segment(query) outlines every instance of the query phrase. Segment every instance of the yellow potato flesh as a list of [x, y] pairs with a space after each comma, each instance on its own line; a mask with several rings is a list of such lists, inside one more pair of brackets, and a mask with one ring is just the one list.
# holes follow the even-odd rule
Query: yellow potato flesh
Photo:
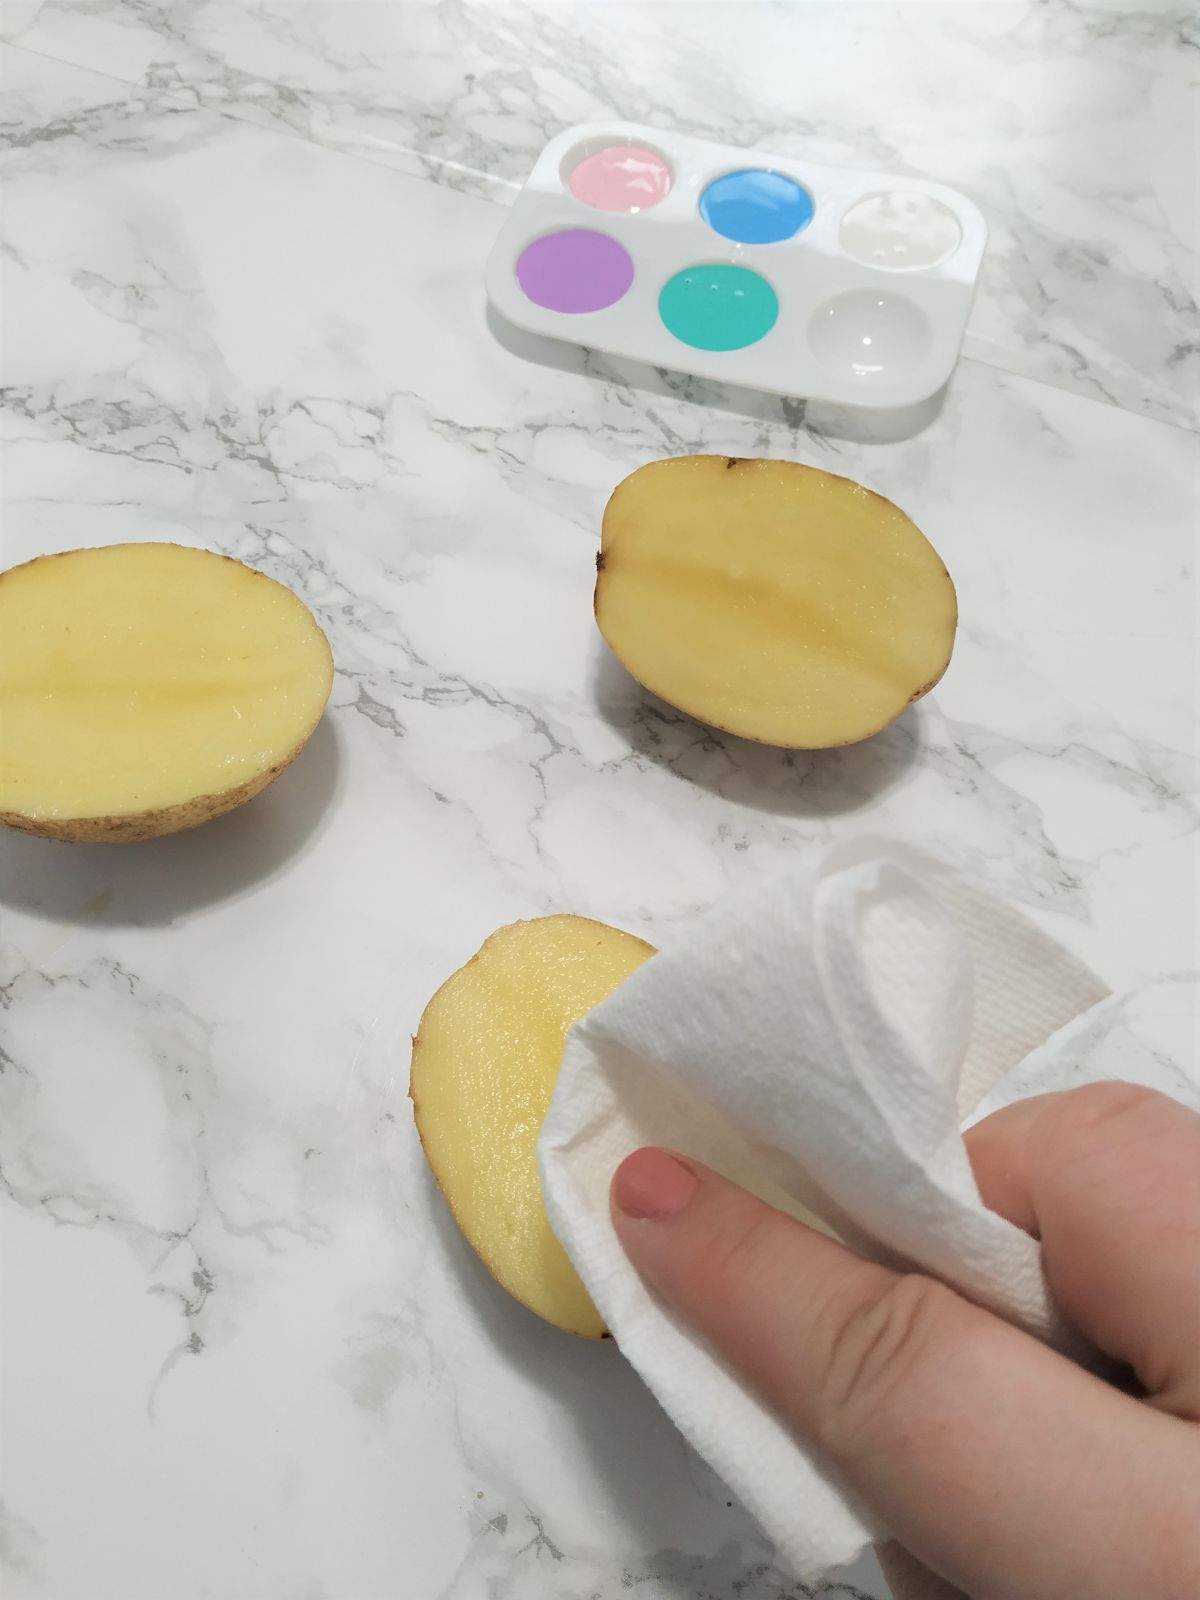
[[795, 463], [699, 456], [650, 463], [619, 484], [605, 511], [596, 595], [597, 624], [617, 656], [638, 681], [670, 704], [718, 728], [758, 741], [792, 748], [819, 748], [854, 743], [882, 729], [938, 681], [950, 660], [957, 619], [955, 589], [937, 553], [911, 521], [891, 503], [849, 480]]
[[0, 575], [0, 819], [10, 825], [65, 838], [146, 837], [203, 821], [259, 791], [301, 748], [320, 719], [333, 679], [328, 642], [305, 606], [289, 590], [263, 574], [215, 553], [150, 542], [112, 546], [41, 558]]
[[632, 935], [581, 917], [564, 915], [513, 924], [492, 935], [472, 960], [452, 976], [427, 1005], [414, 1043], [410, 1088], [417, 1126], [429, 1164], [463, 1233], [497, 1281], [528, 1308], [563, 1330], [594, 1338], [603, 1335], [604, 1324], [546, 1218], [534, 1152], [558, 1074], [568, 1029], [654, 953], [652, 947]]

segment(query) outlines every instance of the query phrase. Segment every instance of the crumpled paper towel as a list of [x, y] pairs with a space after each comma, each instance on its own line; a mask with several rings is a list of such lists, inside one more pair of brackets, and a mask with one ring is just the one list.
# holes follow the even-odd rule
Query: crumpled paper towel
[[1143, 1038], [1097, 978], [1024, 918], [925, 857], [892, 846], [864, 843], [836, 848], [818, 865], [722, 905], [674, 939], [572, 1030], [537, 1154], [548, 1215], [619, 1345], [682, 1432], [753, 1512], [797, 1576], [808, 1577], [857, 1558], [876, 1532], [831, 1474], [704, 1346], [644, 1289], [618, 1244], [607, 1209], [610, 1179], [621, 1158], [642, 1144], [663, 1144], [693, 1155], [782, 1208], [832, 1230], [876, 1261], [930, 1272], [1034, 1334], [1083, 1359], [1047, 1293], [1037, 1242], [981, 1205], [959, 1130], [978, 1115], [1029, 1094], [1103, 1078], [1139, 1080], [1200, 1108], [1200, 1084]]

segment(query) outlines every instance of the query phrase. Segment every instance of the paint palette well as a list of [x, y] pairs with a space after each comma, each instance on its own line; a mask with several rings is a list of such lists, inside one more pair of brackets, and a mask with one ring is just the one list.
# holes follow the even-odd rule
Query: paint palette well
[[940, 389], [955, 366], [986, 241], [984, 216], [965, 196], [940, 184], [870, 172], [827, 167], [623, 123], [570, 128], [546, 145], [505, 223], [487, 264], [487, 291], [497, 311], [519, 327], [645, 362], [780, 394], [877, 407], [915, 403]]

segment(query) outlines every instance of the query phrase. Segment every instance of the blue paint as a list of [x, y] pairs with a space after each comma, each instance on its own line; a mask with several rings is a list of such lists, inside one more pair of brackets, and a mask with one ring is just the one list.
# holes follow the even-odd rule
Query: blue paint
[[699, 207], [702, 218], [716, 232], [729, 239], [746, 244], [769, 244], [789, 239], [810, 223], [814, 213], [814, 203], [808, 191], [792, 178], [764, 169], [744, 169], [721, 176], [708, 185], [701, 195]]

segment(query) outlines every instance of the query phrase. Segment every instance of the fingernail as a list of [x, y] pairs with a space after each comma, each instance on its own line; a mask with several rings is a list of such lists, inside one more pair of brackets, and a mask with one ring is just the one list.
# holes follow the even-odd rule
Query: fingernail
[[642, 1148], [626, 1158], [617, 1170], [613, 1182], [613, 1196], [616, 1207], [628, 1217], [640, 1220], [663, 1219], [678, 1213], [691, 1199], [698, 1185], [698, 1178], [694, 1171], [678, 1158], [658, 1148]]

